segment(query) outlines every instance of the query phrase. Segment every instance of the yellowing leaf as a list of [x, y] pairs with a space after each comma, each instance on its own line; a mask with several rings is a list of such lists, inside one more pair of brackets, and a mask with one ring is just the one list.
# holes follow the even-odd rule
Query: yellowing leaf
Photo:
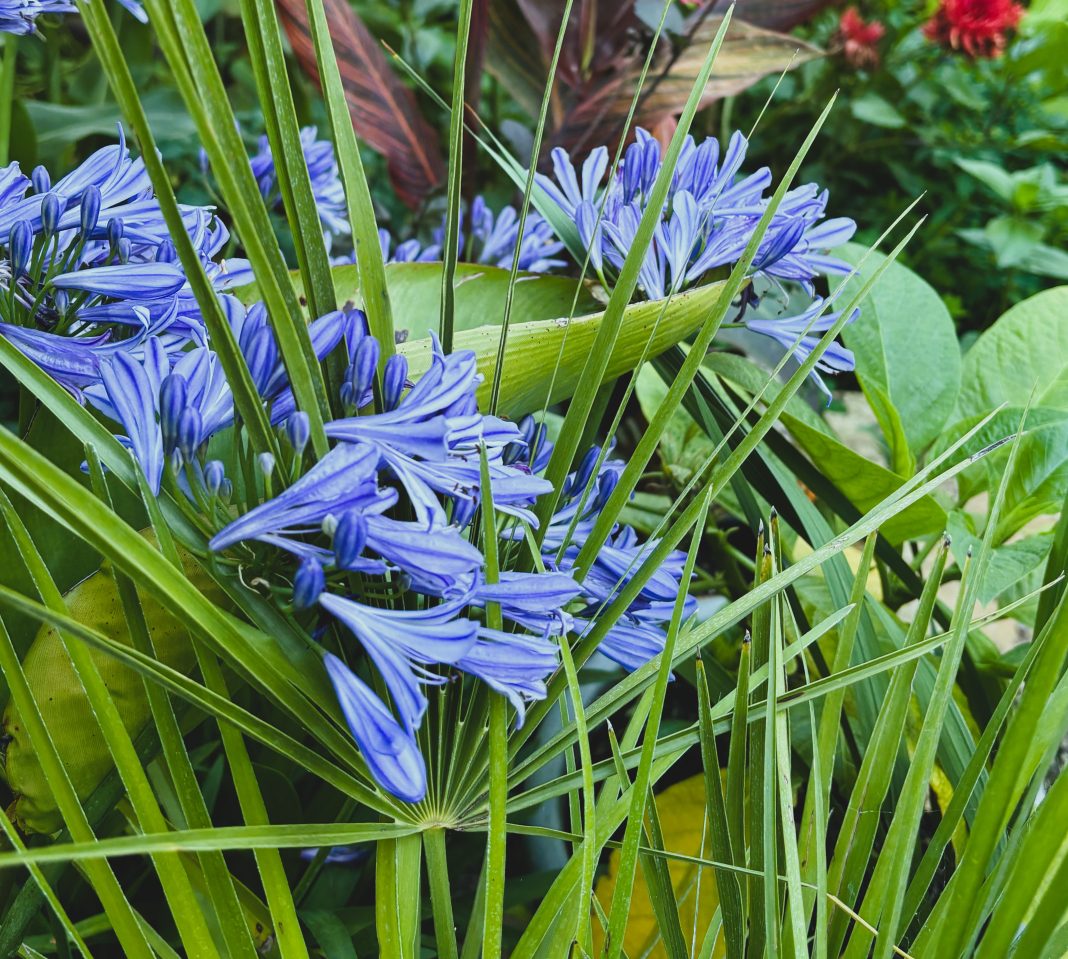
[[[709, 840], [705, 826], [706, 816], [704, 777], [699, 775], [673, 785], [656, 797], [666, 851], [689, 856], [710, 858]], [[711, 868], [699, 868], [696, 864], [677, 860], [669, 860], [669, 870], [678, 905], [683, 934], [694, 944], [692, 952], [696, 955], [719, 904], [714, 872]], [[636, 875], [623, 949], [631, 959], [668, 959], [659, 937], [655, 915], [641, 868]], [[621, 853], [616, 849], [610, 856], [608, 873], [598, 881], [594, 892], [607, 914], [610, 910]], [[594, 956], [602, 952], [604, 932], [595, 916], [592, 923]], [[712, 954], [713, 959], [725, 957], [725, 947], [721, 936]]]

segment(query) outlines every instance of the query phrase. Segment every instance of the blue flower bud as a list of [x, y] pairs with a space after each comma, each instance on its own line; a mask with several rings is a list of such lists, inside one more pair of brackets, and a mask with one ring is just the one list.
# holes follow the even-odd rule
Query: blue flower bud
[[458, 498], [453, 500], [453, 506], [452, 521], [454, 525], [461, 529], [465, 528], [470, 525], [476, 512], [477, 504], [474, 499]]
[[247, 365], [252, 379], [258, 390], [262, 393], [266, 388], [276, 367], [278, 358], [278, 351], [272, 330], [266, 326], [255, 332], [250, 338], [247, 347], [244, 351]]
[[604, 473], [600, 479], [599, 488], [593, 502], [592, 509], [601, 511], [619, 483], [619, 474], [613, 471]]
[[35, 192], [39, 194], [48, 192], [51, 188], [51, 179], [47, 170], [42, 166], [37, 166], [32, 172], [31, 179]]
[[309, 557], [302, 561], [294, 577], [293, 592], [293, 607], [299, 611], [313, 607], [325, 588], [325, 575], [321, 565], [315, 558]]
[[407, 381], [408, 363], [406, 357], [401, 354], [395, 354], [387, 361], [383, 384], [383, 401], [386, 410], [394, 410], [399, 403]]
[[157, 248], [156, 257], [156, 262], [163, 262], [172, 263], [178, 260], [177, 252], [172, 241], [168, 238], [162, 241]]
[[379, 357], [380, 349], [377, 340], [370, 336], [364, 336], [361, 340], [352, 363], [350, 379], [352, 384], [353, 401], [357, 406], [361, 403], [363, 397], [372, 384]]
[[177, 448], [179, 423], [182, 413], [187, 405], [188, 386], [185, 378], [180, 374], [170, 374], [163, 379], [160, 391], [160, 423], [164, 453], [168, 454]]
[[275, 465], [275, 460], [274, 455], [268, 452], [264, 452], [257, 456], [257, 466], [264, 477], [268, 477], [273, 473]]
[[334, 534], [333, 545], [336, 562], [339, 568], [346, 569], [353, 567], [364, 548], [367, 538], [367, 523], [363, 514], [356, 510], [347, 510], [338, 522]]
[[519, 422], [518, 427], [528, 447], [533, 442], [537, 428], [537, 423], [533, 416], [528, 414]]
[[599, 447], [594, 446], [589, 449], [583, 459], [575, 475], [574, 484], [572, 489], [575, 495], [580, 495], [589, 483], [591, 477], [596, 466], [600, 451]]
[[310, 421], [307, 413], [298, 410], [287, 419], [285, 428], [287, 439], [298, 456], [303, 452], [310, 438]]
[[42, 231], [46, 239], [50, 238], [57, 232], [60, 218], [63, 212], [63, 204], [58, 196], [53, 193], [49, 193], [43, 198], [41, 209]]
[[112, 250], [116, 249], [120, 240], [122, 239], [124, 231], [124, 223], [121, 217], [113, 217], [108, 221], [107, 228], [107, 238]]
[[101, 194], [99, 188], [92, 184], [84, 191], [81, 201], [81, 229], [83, 234], [87, 236], [95, 230], [98, 223], [101, 204]]
[[502, 452], [502, 462], [506, 465], [510, 466], [517, 462], [526, 451], [526, 447], [521, 442], [513, 442], [506, 445]]
[[224, 467], [221, 461], [217, 460], [211, 460], [204, 466], [204, 473], [205, 487], [210, 496], [216, 497], [219, 493], [226, 481]]
[[210, 168], [210, 161], [206, 150], [202, 146], [198, 152], [198, 156], [199, 166], [202, 173], [207, 174]]
[[182, 412], [178, 422], [178, 448], [187, 461], [191, 461], [195, 458], [202, 439], [203, 431], [202, 418], [199, 411], [194, 407], [186, 407]]
[[29, 223], [23, 219], [12, 225], [9, 236], [10, 261], [12, 274], [16, 279], [24, 273], [29, 263], [33, 245], [33, 235]]
[[70, 300], [69, 293], [62, 289], [55, 292], [53, 299], [53, 304], [57, 313], [63, 318], [67, 315], [70, 305]]
[[130, 261], [132, 250], [132, 245], [129, 239], [124, 237], [118, 241], [117, 248], [117, 256], [120, 263], [124, 264]]
[[224, 479], [219, 491], [219, 498], [224, 502], [229, 502], [231, 498], [233, 490], [232, 482], [228, 479]]

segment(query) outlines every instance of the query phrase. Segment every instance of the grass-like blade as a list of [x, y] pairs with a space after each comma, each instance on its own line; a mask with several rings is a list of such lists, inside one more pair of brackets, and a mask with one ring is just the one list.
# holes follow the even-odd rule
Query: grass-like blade
[[461, 192], [463, 173], [464, 112], [466, 71], [473, 4], [473, 0], [460, 0], [457, 23], [452, 90], [452, 107], [450, 112], [449, 169], [446, 206], [439, 330], [443, 351], [452, 353], [455, 313], [455, 278], [459, 247], [461, 224]]
[[371, 333], [378, 339], [381, 350], [381, 364], [385, 363], [394, 352], [395, 338], [392, 311], [385, 276], [385, 269], [374, 208], [331, 39], [323, 0], [306, 0], [311, 35], [315, 48], [318, 70], [345, 193], [349, 219], [352, 230], [357, 264], [361, 281], [361, 293]]
[[[696, 670], [701, 754], [704, 773], [706, 802], [711, 848], [714, 859], [736, 865], [740, 864], [738, 852], [744, 857], [744, 838], [741, 848], [736, 852], [729, 827], [727, 806], [715, 739], [707, 681], [702, 660], [698, 657]], [[740, 885], [737, 874], [725, 869], [717, 869], [715, 875], [723, 921], [727, 959], [744, 959], [745, 929], [746, 924]], [[744, 743], [745, 734], [744, 728], [740, 731]]]
[[336, 305], [327, 249], [300, 137], [300, 130], [286, 64], [281, 32], [274, 4], [268, 0], [240, 0], [240, 11], [248, 43], [254, 78], [282, 199], [311, 315], [317, 317], [333, 311]]

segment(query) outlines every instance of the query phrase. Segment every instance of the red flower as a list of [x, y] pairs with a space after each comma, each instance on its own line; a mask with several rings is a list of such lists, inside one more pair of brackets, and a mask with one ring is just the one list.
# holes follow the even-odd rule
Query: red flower
[[845, 58], [854, 68], [876, 68], [879, 62], [879, 55], [876, 45], [885, 33], [885, 26], [877, 20], [865, 24], [856, 7], [851, 6], [842, 13], [839, 24], [839, 36]]
[[924, 33], [929, 39], [954, 49], [963, 50], [968, 56], [992, 58], [1001, 55], [1006, 42], [1006, 31], [1015, 28], [1024, 12], [1023, 6], [1011, 0], [942, 0], [934, 17], [924, 26]]

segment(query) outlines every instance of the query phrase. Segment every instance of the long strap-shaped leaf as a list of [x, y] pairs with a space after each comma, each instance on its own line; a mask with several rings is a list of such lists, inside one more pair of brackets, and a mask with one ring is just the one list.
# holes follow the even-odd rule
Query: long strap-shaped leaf
[[0, 852], [1, 866], [74, 861], [88, 863], [110, 858], [164, 853], [270, 849], [302, 849], [311, 846], [326, 846], [382, 841], [413, 835], [418, 831], [416, 826], [392, 823], [348, 823], [330, 824], [308, 823], [283, 825], [214, 827], [204, 830], [175, 830], [160, 834], [143, 834], [29, 848], [25, 851]]
[[[27, 736], [40, 762], [71, 835], [88, 846], [95, 846], [99, 841], [94, 834], [28, 684], [5, 624], [0, 618], [0, 668], [8, 684], [12, 700], [16, 705], [25, 724]], [[86, 868], [86, 875], [103, 906], [115, 935], [128, 956], [151, 959], [154, 955], [130, 905], [109, 865], [102, 863]]]
[[300, 137], [300, 130], [287, 70], [278, 20], [272, 0], [241, 0], [240, 7], [258, 94], [262, 109], [276, 175], [312, 317], [321, 316], [337, 308], [326, 245]]
[[[504, 309], [500, 324], [500, 336], [488, 412], [496, 415], [502, 379], [505, 348], [507, 343], [522, 250], [522, 240], [525, 235], [527, 220], [530, 209], [540, 154], [562, 50], [570, 19], [573, 0], [567, 0], [562, 13], [555, 45], [542, 95], [537, 122], [530, 151], [530, 158], [516, 230], [516, 236]], [[589, 254], [583, 262], [580, 281], [586, 278]]]
[[[209, 334], [234, 396], [235, 406], [251, 435], [254, 448], [261, 452], [275, 450], [275, 443], [266, 414], [232, 330], [221, 309], [214, 291], [185, 228], [168, 174], [163, 165], [135, 84], [111, 23], [101, 4], [79, 0], [79, 8], [114, 94], [141, 147], [144, 162], [181, 263], [192, 288]], [[186, 76], [184, 71], [176, 70], [175, 75], [179, 80]], [[88, 437], [81, 435], [79, 439], [86, 441]]]
[[234, 160], [245, 155], [243, 143], [194, 0], [147, 0], [146, 4], [161, 47], [174, 74], [179, 90], [194, 121], [216, 178], [257, 279], [298, 406], [309, 415], [313, 446], [319, 456], [329, 448], [322, 427], [328, 408], [325, 385], [298, 299], [290, 281], [286, 265], [250, 164]]
[[[463, 172], [463, 143], [466, 66], [473, 6], [472, 0], [460, 0], [457, 23], [450, 122], [448, 187], [447, 191], [439, 329], [443, 348], [446, 353], [452, 353], [455, 315], [455, 278], [461, 227], [461, 191]], [[521, 240], [517, 237], [517, 248]]]
[[[6, 430], [0, 430], [0, 476], [112, 561], [121, 570], [163, 604], [186, 627], [313, 732], [321, 744], [365, 776], [367, 770], [350, 737], [341, 731], [340, 724], [326, 718], [316, 702], [321, 698], [322, 676], [307, 676], [277, 648], [274, 639], [241, 622], [214, 605], [184, 578], [174, 576], [172, 566], [126, 523], [105, 508], [80, 485]], [[382, 807], [403, 816], [401, 804], [383, 799]], [[321, 708], [332, 708], [328, 698]]]
[[[172, 703], [164, 690], [147, 680], [144, 685], [153, 723], [160, 737], [163, 757], [186, 822], [193, 828], [211, 828], [212, 822], [192, 766]], [[256, 958], [255, 947], [244, 919], [234, 883], [221, 852], [197, 857], [228, 954]], [[139, 595], [129, 578], [118, 572], [115, 582], [125, 622], [133, 647], [145, 655], [155, 657], [155, 649]], [[113, 506], [100, 461], [93, 447], [87, 445], [86, 450], [94, 492], [109, 507]], [[143, 499], [158, 513], [158, 504], [147, 488], [147, 483], [142, 482]], [[175, 554], [174, 560], [178, 574], [182, 575], [180, 562]]]
[[[59, 635], [84, 690], [102, 734], [140, 821], [148, 832], [167, 832], [167, 825], [139, 757], [117, 707], [88, 648], [61, 630]], [[176, 855], [157, 855], [153, 861], [183, 942], [189, 950], [206, 957], [218, 956], [217, 950], [184, 868]], [[27, 529], [5, 496], [0, 502], [9, 531], [16, 543], [23, 562], [45, 604], [60, 612], [66, 612], [65, 603]]]
[[[489, 825], [485, 870], [486, 880], [482, 959], [499, 959], [502, 953], [507, 831], [506, 815], [508, 782], [507, 717], [505, 697], [501, 693], [491, 692], [489, 707], [488, 753], [489, 757]], [[480, 451], [481, 508], [480, 512], [485, 560], [485, 575], [487, 583], [498, 583], [500, 578], [497, 523], [485, 446]], [[486, 620], [488, 627], [499, 631], [504, 627], [499, 603], [486, 603]]]
[[324, 0], [306, 0], [309, 25], [321, 84], [345, 193], [360, 279], [361, 293], [371, 332], [380, 343], [380, 364], [384, 364], [393, 353], [395, 341], [394, 326], [374, 208], [343, 86], [338, 62], [330, 38]]
[[609, 927], [606, 938], [606, 956], [610, 959], [618, 959], [623, 945], [626, 921], [629, 916], [637, 861], [637, 851], [646, 810], [646, 803], [652, 784], [653, 751], [659, 732], [675, 648], [681, 627], [683, 610], [690, 580], [696, 561], [696, 555], [711, 499], [706, 493], [700, 497], [701, 512], [689, 550], [682, 579], [683, 587], [679, 592], [673, 611], [655, 683], [652, 703], [644, 734], [642, 753], [631, 797], [631, 801], [609, 917]]
[[[278, 850], [257, 850], [255, 854], [272, 922], [272, 931], [284, 959], [307, 959], [308, 954], [301, 931], [290, 886]], [[245, 822], [250, 826], [268, 825], [265, 803], [240, 730], [228, 724], [220, 724], [220, 733]], [[183, 566], [156, 500], [142, 482], [142, 498], [160, 544], [161, 552], [180, 575]], [[199, 666], [208, 689], [225, 701], [230, 699], [225, 679], [216, 658], [199, 640], [191, 638]], [[194, 778], [185, 788], [190, 795], [182, 804], [189, 807], [185, 817], [192, 827], [211, 828], [210, 817]], [[227, 881], [229, 877], [221, 852], [206, 859], [205, 873], [209, 881], [222, 886], [221, 873]], [[185, 764], [178, 763], [178, 772], [185, 780], [194, 777], [182, 743], [165, 745], [165, 755], [175, 751], [185, 758]], [[219, 912], [225, 936], [234, 936], [234, 930], [225, 927], [235, 922]], [[228, 903], [231, 912], [237, 907], [235, 891], [230, 882], [230, 889], [222, 888], [220, 897], [233, 890], [235, 900]], [[163, 693], [150, 682], [145, 683], [150, 692]]]

